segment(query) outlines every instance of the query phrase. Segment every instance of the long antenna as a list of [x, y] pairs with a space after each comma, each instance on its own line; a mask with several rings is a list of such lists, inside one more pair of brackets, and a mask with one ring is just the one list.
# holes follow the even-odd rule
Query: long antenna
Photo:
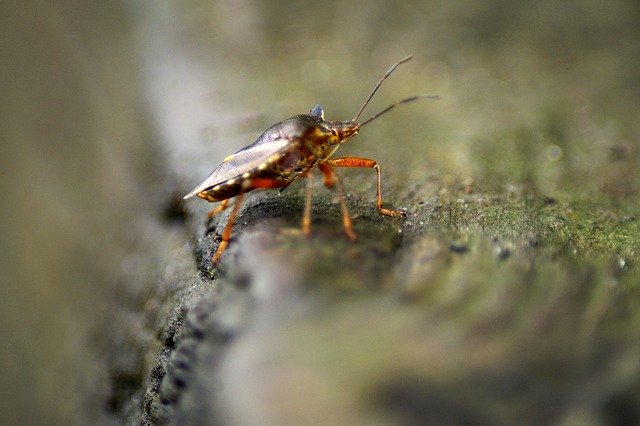
[[413, 96], [399, 101], [389, 106], [380, 112], [376, 114], [359, 125], [359, 128], [379, 117], [392, 109], [397, 106], [401, 104], [412, 102], [416, 100], [425, 98], [430, 99], [438, 99], [441, 97], [438, 95], [416, 95], [418, 96]]
[[[358, 112], [355, 116], [352, 121], [356, 122], [359, 117], [362, 113], [385, 79], [389, 77], [395, 70], [399, 65], [410, 60], [414, 55], [410, 55], [402, 59], [391, 66], [390, 68], [378, 82], [371, 93]], [[408, 102], [408, 100], [405, 100], [398, 103]]]

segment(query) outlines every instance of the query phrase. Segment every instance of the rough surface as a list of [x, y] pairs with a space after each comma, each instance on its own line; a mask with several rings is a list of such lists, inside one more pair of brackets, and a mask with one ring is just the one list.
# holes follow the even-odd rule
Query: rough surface
[[[203, 270], [225, 291], [205, 296], [188, 312], [184, 338], [174, 350], [158, 394], [171, 405], [171, 418], [178, 422], [248, 424], [260, 421], [306, 423], [322, 420], [367, 422], [374, 421], [467, 423], [518, 422], [524, 415], [532, 424], [579, 419], [615, 422], [638, 419], [635, 397], [640, 369], [636, 355], [639, 339], [635, 325], [638, 319], [635, 277], [621, 257], [579, 254], [571, 240], [545, 236], [545, 219], [528, 223], [530, 228], [504, 237], [498, 229], [453, 230], [436, 225], [445, 219], [436, 211], [465, 215], [465, 202], [426, 202], [422, 211], [399, 223], [362, 212], [358, 217], [359, 243], [352, 244], [339, 235], [339, 216], [326, 212], [325, 220], [316, 221], [315, 235], [310, 241], [296, 234], [297, 220], [286, 212], [293, 203], [255, 195], [241, 212], [234, 242], [220, 265], [229, 274], [221, 278], [203, 262]], [[205, 240], [198, 251], [210, 255], [213, 246]], [[156, 419], [167, 419], [164, 411], [155, 411]], [[422, 218], [426, 223], [423, 230], [414, 223]]]

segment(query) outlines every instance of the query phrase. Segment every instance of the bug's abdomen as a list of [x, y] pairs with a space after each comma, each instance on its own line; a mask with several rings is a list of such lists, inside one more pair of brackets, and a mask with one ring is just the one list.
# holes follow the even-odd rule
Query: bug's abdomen
[[264, 170], [256, 169], [215, 185], [197, 194], [197, 196], [211, 202], [216, 202], [235, 197], [241, 193], [246, 193], [255, 189], [266, 188], [278, 188], [286, 186], [293, 176], [289, 173], [275, 173], [271, 170]]
[[309, 153], [306, 148], [291, 149], [273, 157], [262, 163], [256, 168], [210, 187], [198, 193], [198, 197], [202, 198], [210, 202], [220, 201], [234, 197], [241, 193], [245, 193], [260, 188], [278, 188], [286, 186], [297, 175], [308, 167], [317, 160], [316, 157]]
[[239, 178], [233, 178], [198, 193], [197, 196], [210, 202], [215, 202], [220, 201], [234, 197], [238, 195], [242, 192], [248, 192], [250, 189], [243, 189], [243, 185], [242, 180]]

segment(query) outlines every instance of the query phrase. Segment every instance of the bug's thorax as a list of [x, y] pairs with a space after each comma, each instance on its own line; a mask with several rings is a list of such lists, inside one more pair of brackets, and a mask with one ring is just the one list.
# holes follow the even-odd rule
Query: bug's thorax
[[307, 150], [315, 157], [322, 160], [328, 159], [341, 144], [356, 134], [360, 128], [360, 124], [356, 120], [342, 121], [325, 121], [324, 116], [324, 111], [321, 105], [318, 104], [310, 110], [309, 116], [305, 116], [314, 123], [309, 129], [305, 136], [304, 144]]

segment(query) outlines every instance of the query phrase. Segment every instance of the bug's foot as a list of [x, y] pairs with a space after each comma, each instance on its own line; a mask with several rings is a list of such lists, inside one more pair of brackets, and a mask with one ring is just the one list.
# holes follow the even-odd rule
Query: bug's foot
[[212, 257], [212, 265], [217, 266], [220, 260], [222, 254], [226, 248], [228, 244], [228, 241], [223, 240], [219, 245], [216, 251]]
[[344, 230], [346, 235], [349, 240], [354, 241], [356, 240], [356, 236], [354, 232], [351, 227], [350, 225], [349, 227], [345, 227]]
[[393, 217], [406, 217], [407, 213], [403, 210], [391, 210], [383, 208], [379, 208], [379, 212], [383, 215]]

